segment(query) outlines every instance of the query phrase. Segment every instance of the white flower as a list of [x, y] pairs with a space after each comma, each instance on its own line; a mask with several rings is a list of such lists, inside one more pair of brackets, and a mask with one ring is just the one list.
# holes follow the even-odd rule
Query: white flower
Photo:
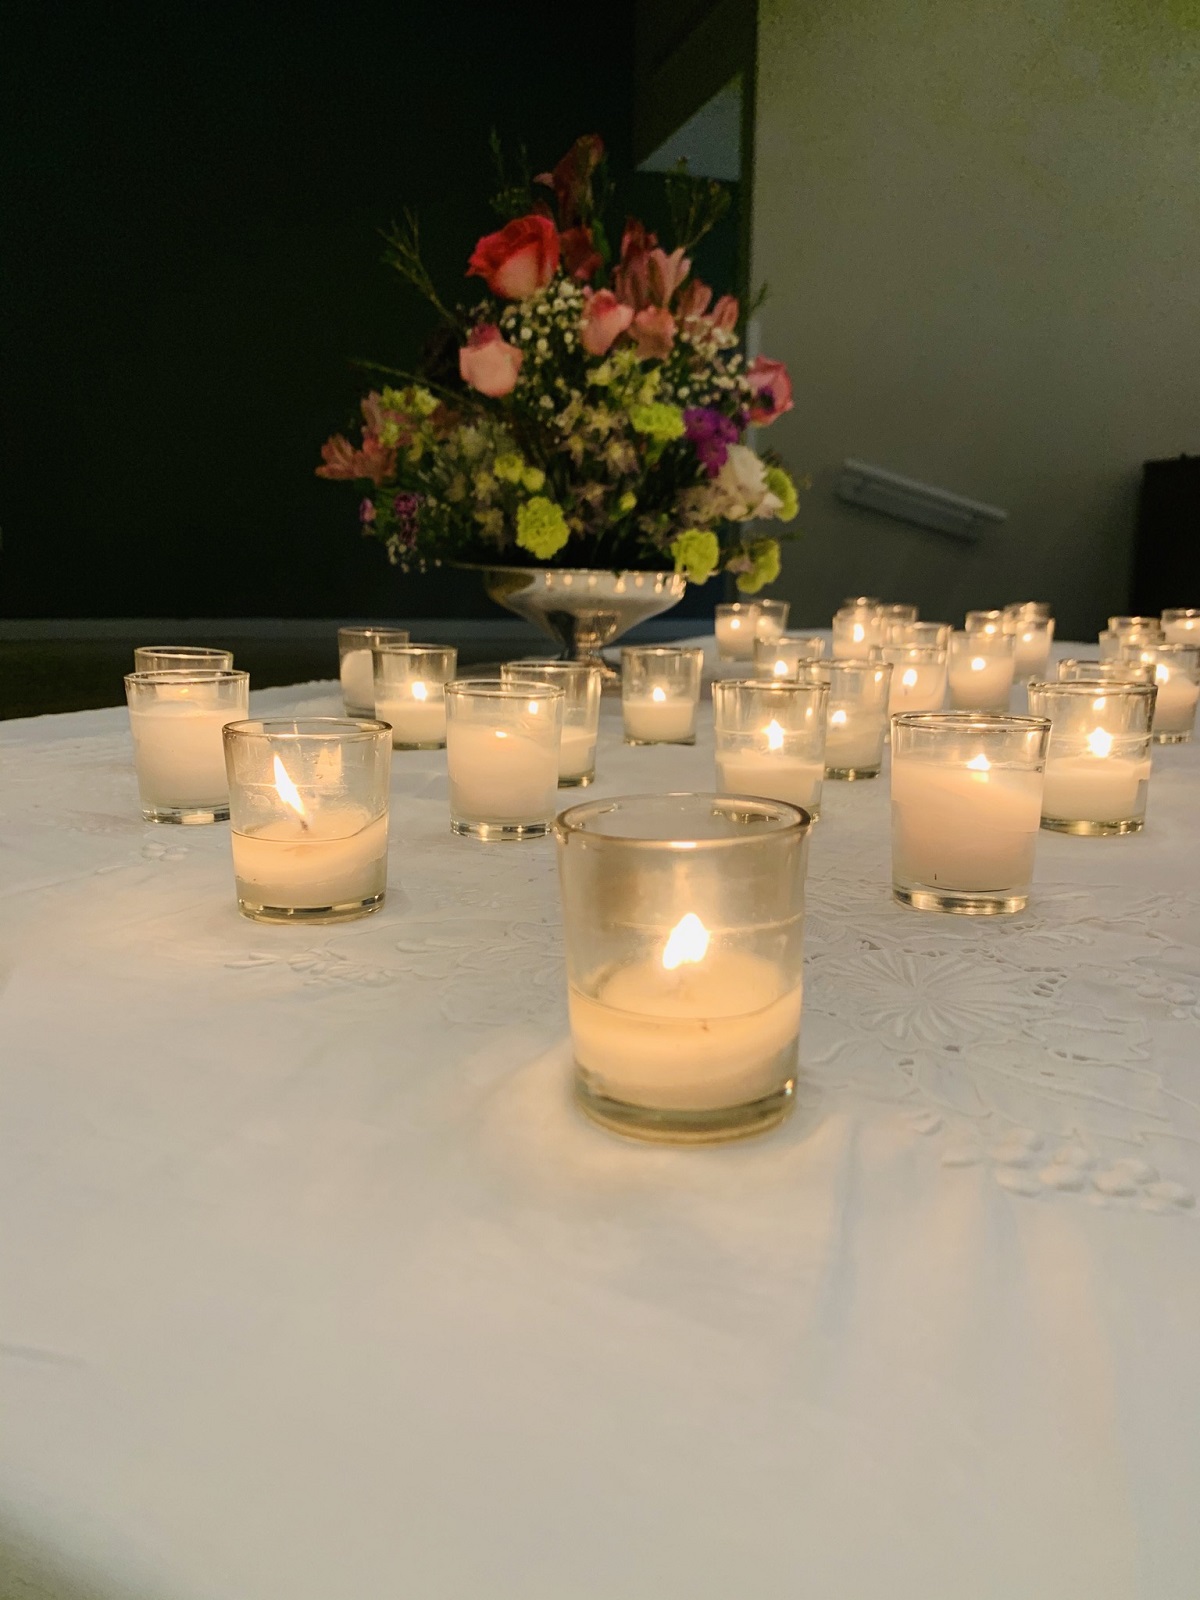
[[716, 477], [715, 486], [721, 493], [728, 507], [727, 514], [732, 520], [745, 521], [760, 516], [772, 516], [783, 506], [778, 497], [769, 491], [766, 484], [766, 468], [755, 452], [747, 446], [735, 444], [729, 446], [726, 460]]

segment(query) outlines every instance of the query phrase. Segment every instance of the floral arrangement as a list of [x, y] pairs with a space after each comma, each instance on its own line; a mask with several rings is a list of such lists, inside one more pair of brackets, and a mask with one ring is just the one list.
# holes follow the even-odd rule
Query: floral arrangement
[[602, 216], [606, 191], [603, 144], [587, 135], [549, 173], [507, 185], [496, 203], [506, 225], [477, 241], [466, 274], [481, 279], [489, 294], [468, 310], [446, 308], [423, 264], [415, 219], [388, 235], [390, 262], [436, 306], [443, 324], [417, 374], [375, 369], [391, 378], [363, 398], [360, 442], [338, 433], [324, 444], [318, 476], [360, 484], [362, 530], [383, 540], [391, 560], [407, 570], [447, 561], [678, 571], [699, 584], [721, 570], [735, 575], [739, 589], [753, 593], [779, 576], [780, 544], [751, 526], [765, 520], [789, 523], [797, 514], [797, 487], [784, 468], [743, 441], [747, 428], [768, 425], [793, 406], [791, 384], [783, 363], [759, 356], [747, 363], [739, 344], [739, 302], [713, 291], [692, 274], [688, 252], [716, 221], [729, 198], [720, 187], [680, 174], [668, 181], [680, 235], [669, 252], [637, 219], [625, 222], [618, 253], [611, 250]]

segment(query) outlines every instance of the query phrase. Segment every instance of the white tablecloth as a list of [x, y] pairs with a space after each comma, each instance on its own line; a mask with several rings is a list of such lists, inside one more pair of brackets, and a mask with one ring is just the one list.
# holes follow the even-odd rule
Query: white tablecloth
[[[123, 710], [0, 724], [0, 1024], [2, 1147], [0, 1593], [129, 1600], [987, 1600], [1192, 1600], [1200, 1590], [1200, 885], [1195, 838], [1200, 761], [1193, 747], [1157, 752], [1146, 834], [1118, 841], [1041, 836], [1035, 902], [1021, 918], [991, 922], [913, 913], [890, 900], [886, 781], [831, 786], [812, 843], [800, 1105], [788, 1125], [760, 1140], [703, 1150], [644, 1147], [592, 1127], [572, 1108], [553, 845], [483, 846], [449, 836], [442, 756], [395, 756], [388, 905], [375, 917], [330, 930], [256, 927], [234, 911], [227, 830], [141, 824]], [[712, 785], [708, 723], [694, 751], [624, 748], [606, 703], [598, 794]], [[258, 708], [337, 709], [326, 687], [259, 694]]]

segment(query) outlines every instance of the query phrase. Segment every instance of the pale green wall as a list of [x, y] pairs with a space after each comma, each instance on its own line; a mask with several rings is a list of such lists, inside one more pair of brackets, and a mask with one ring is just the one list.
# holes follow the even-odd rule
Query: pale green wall
[[[1125, 600], [1140, 462], [1200, 447], [1200, 18], [1189, 0], [761, 0], [752, 270], [772, 288], [761, 317], [760, 348], [789, 362], [796, 385], [796, 411], [759, 437], [814, 480], [802, 503], [803, 542], [788, 548], [779, 593], [791, 596], [797, 621], [818, 623], [846, 593], [866, 591], [919, 602], [925, 615], [960, 622], [963, 609], [1030, 597], [1054, 601], [1063, 637], [1081, 636]], [[1010, 521], [973, 547], [838, 504], [831, 485], [846, 455], [1009, 509]]]

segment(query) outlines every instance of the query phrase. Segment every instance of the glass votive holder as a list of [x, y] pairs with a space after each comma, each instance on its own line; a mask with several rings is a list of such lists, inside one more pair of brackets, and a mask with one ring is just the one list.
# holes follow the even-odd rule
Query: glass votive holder
[[1154, 644], [1124, 644], [1121, 655], [1126, 662], [1139, 663], [1150, 668], [1157, 691], [1152, 724], [1153, 741], [1160, 744], [1189, 742], [1193, 735], [1200, 690], [1200, 645], [1160, 643]]
[[379, 642], [372, 645], [375, 713], [392, 727], [392, 748], [404, 750], [425, 750], [443, 748], [446, 742], [445, 684], [455, 676], [458, 652], [455, 648], [437, 645]]
[[1127, 639], [1131, 642], [1141, 641], [1150, 642], [1161, 641], [1165, 638], [1160, 617], [1150, 616], [1117, 615], [1107, 618], [1108, 631]]
[[227, 725], [224, 736], [229, 786], [232, 854], [239, 910], [252, 920], [276, 923], [334, 923], [367, 915], [382, 905], [386, 891], [391, 735], [386, 724], [377, 720], [322, 717], [309, 719], [250, 719]]
[[1087, 836], [1122, 835], [1142, 830], [1151, 770], [1150, 749], [1155, 687], [1145, 683], [1076, 680], [1031, 683], [1028, 690], [1030, 714], [1049, 719], [1051, 728], [1044, 778], [1041, 827], [1047, 830]]
[[1041, 601], [1025, 601], [1009, 603], [1003, 608], [1006, 615], [1017, 616], [1036, 616], [1046, 618], [1052, 617], [1052, 607], [1049, 602]]
[[451, 682], [444, 691], [447, 716], [447, 765], [452, 832], [487, 842], [514, 842], [546, 836], [556, 809], [564, 692], [557, 684], [524, 680], [464, 679]]
[[1042, 807], [1043, 775], [1050, 725], [1044, 718], [950, 712], [902, 714], [893, 719], [891, 781], [893, 892], [895, 899], [915, 909], [973, 915], [1012, 914], [1027, 906]]
[[1024, 682], [1045, 677], [1055, 626], [1053, 618], [1029, 613], [1022, 614], [1010, 607], [1005, 612], [1014, 640], [1014, 678]]
[[760, 640], [756, 641], [754, 655], [755, 676], [762, 678], [783, 679], [795, 678], [800, 664], [818, 660], [824, 655], [825, 641], [821, 636], [801, 637], [785, 637], [773, 642]]
[[1073, 658], [1064, 658], [1057, 663], [1057, 677], [1060, 682], [1080, 680], [1154, 683], [1154, 666], [1145, 663], [1121, 660], [1108, 660]]
[[802, 807], [815, 819], [819, 814], [825, 766], [826, 716], [830, 688], [826, 682], [775, 682], [763, 680], [727, 680], [713, 683], [714, 734], [717, 786], [721, 793], [760, 796]]
[[611, 1129], [645, 1139], [695, 1143], [744, 1136], [770, 1127], [787, 1115], [794, 1091], [802, 1000], [804, 893], [809, 818], [803, 810], [768, 800], [673, 794], [601, 800], [578, 805], [560, 814], [555, 827], [563, 908], [576, 1098], [588, 1116]]
[[980, 631], [952, 632], [948, 657], [948, 677], [951, 705], [954, 709], [1002, 712], [1007, 710], [1014, 679], [1015, 659], [1015, 637], [1010, 633], [998, 629], [994, 632]]
[[758, 634], [760, 603], [736, 603], [718, 604], [715, 608], [715, 633], [719, 658], [724, 661], [748, 661], [753, 659], [754, 644]]
[[756, 642], [772, 643], [780, 639], [786, 630], [790, 609], [790, 602], [774, 599], [764, 598], [755, 602], [759, 613], [755, 632]]
[[799, 669], [801, 682], [824, 682], [828, 687], [824, 777], [828, 779], [852, 781], [877, 777], [881, 769], [884, 744], [888, 729], [889, 689], [894, 667], [887, 661], [842, 659], [829, 662], [807, 663]]
[[693, 647], [629, 646], [621, 650], [622, 706], [625, 743], [633, 745], [668, 744], [694, 745], [703, 658], [702, 650]]
[[1011, 632], [1010, 620], [1003, 610], [992, 609], [990, 610], [970, 610], [965, 613], [964, 632], [975, 634], [994, 635]]
[[850, 596], [843, 599], [841, 610], [878, 610], [882, 605], [881, 598], [872, 596]]
[[372, 651], [376, 644], [407, 645], [410, 641], [409, 631], [390, 627], [356, 626], [338, 628], [339, 672], [344, 708], [347, 716], [372, 719], [375, 714], [374, 668]]
[[594, 779], [602, 685], [601, 670], [586, 662], [543, 661], [527, 657], [501, 666], [501, 680], [505, 682], [539, 681], [556, 685], [563, 690], [562, 730], [559, 754], [558, 787], [588, 786]]
[[138, 671], [124, 677], [143, 819], [162, 823], [205, 824], [228, 819], [229, 795], [221, 733], [226, 724], [246, 717], [248, 710], [249, 676], [244, 670]]
[[1161, 616], [1161, 625], [1166, 643], [1200, 644], [1200, 609], [1180, 608], [1163, 609]]
[[919, 644], [886, 644], [880, 652], [883, 660], [892, 666], [889, 689], [889, 716], [906, 711], [940, 711], [945, 698], [948, 667], [948, 653], [946, 645], [937, 643]]
[[952, 629], [951, 624], [938, 622], [913, 621], [891, 621], [885, 625], [883, 645], [932, 646], [947, 650]]
[[134, 648], [134, 672], [165, 672], [229, 671], [233, 668], [234, 654], [229, 650], [207, 647], [185, 646], [145, 646]]
[[878, 603], [876, 608], [886, 631], [889, 627], [899, 624], [914, 624], [918, 621], [919, 609], [917, 605], [906, 603]]
[[846, 607], [835, 613], [832, 620], [832, 654], [835, 658], [862, 659], [874, 648], [882, 644], [884, 633], [884, 622], [877, 605], [869, 608], [864, 606]]

